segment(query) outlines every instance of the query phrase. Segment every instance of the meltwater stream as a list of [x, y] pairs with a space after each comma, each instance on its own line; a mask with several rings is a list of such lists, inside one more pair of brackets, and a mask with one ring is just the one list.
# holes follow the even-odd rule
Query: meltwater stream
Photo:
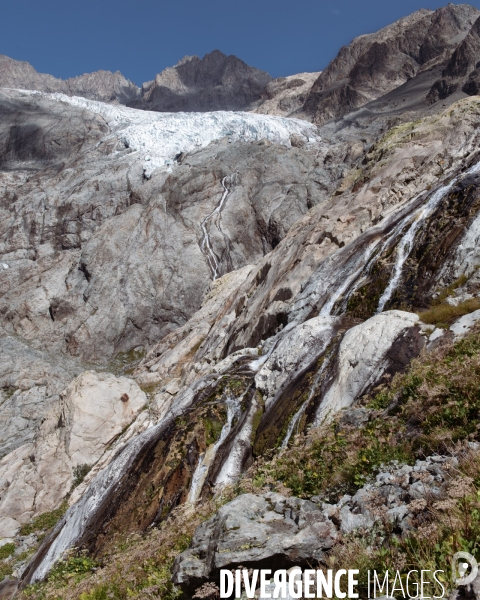
[[[403, 267], [413, 248], [413, 243], [417, 232], [420, 227], [439, 205], [441, 201], [445, 196], [458, 181], [459, 179], [480, 171], [480, 163], [477, 163], [461, 175], [455, 178], [449, 183], [438, 189], [430, 198], [427, 203], [418, 209], [409, 228], [398, 244], [399, 248], [392, 276], [387, 287], [380, 298], [376, 314], [383, 312], [385, 306], [391, 298], [393, 293], [398, 285], [402, 275]], [[408, 222], [409, 218], [404, 221]]]
[[215, 457], [217, 452], [231, 431], [234, 418], [238, 416], [241, 411], [241, 403], [243, 398], [243, 394], [239, 399], [233, 396], [228, 396], [225, 402], [227, 409], [227, 421], [223, 427], [219, 438], [213, 446], [210, 446], [200, 458], [192, 479], [192, 482], [187, 501], [192, 504], [196, 502], [199, 498], [210, 467]]
[[227, 197], [230, 191], [226, 186], [227, 177], [225, 176], [221, 182], [223, 189], [224, 190], [220, 201], [216, 208], [202, 221], [201, 226], [203, 237], [200, 248], [206, 256], [208, 264], [212, 272], [213, 280], [215, 280], [219, 277], [220, 271], [220, 264], [213, 249], [207, 227], [207, 225], [215, 215], [220, 213]]
[[123, 475], [128, 471], [141, 449], [156, 438], [167, 425], [184, 411], [193, 401], [195, 393], [194, 384], [182, 393], [175, 406], [158, 424], [146, 430], [130, 440], [120, 449], [115, 457], [105, 468], [96, 475], [83, 495], [78, 502], [70, 507], [65, 515], [55, 528], [52, 535], [56, 535], [45, 554], [40, 561], [27, 576], [28, 583], [43, 580], [56, 561], [60, 559], [66, 551], [75, 546], [85, 532], [95, 513], [119, 484]]
[[289, 441], [305, 411], [313, 397], [322, 378], [324, 372], [330, 361], [330, 355], [323, 362], [315, 377], [306, 400], [292, 418], [288, 426], [285, 437], [281, 445], [281, 449], [285, 449], [288, 445]]
[[[114, 493], [123, 476], [133, 464], [135, 458], [144, 446], [155, 439], [168, 420], [179, 415], [192, 400], [194, 392], [188, 388], [180, 397], [174, 409], [166, 419], [130, 440], [104, 470], [97, 474], [80, 500], [68, 510], [64, 518], [54, 531], [55, 537], [43, 556], [28, 575], [28, 582], [38, 581], [44, 578], [55, 562], [62, 557], [65, 551], [73, 547], [81, 539], [96, 513], [108, 497]], [[402, 219], [402, 227], [395, 228], [396, 236], [408, 223], [412, 223], [401, 239], [394, 270], [388, 286], [380, 300], [378, 311], [382, 311], [399, 282], [404, 264], [410, 253], [415, 236], [420, 226], [432, 213], [445, 195], [461, 177], [457, 177], [450, 183], [438, 189], [422, 207], [416, 210], [415, 214]], [[353, 274], [346, 276], [342, 284], [335, 289], [321, 310], [321, 314], [330, 314], [336, 302], [355, 281], [370, 260], [374, 251], [382, 241], [381, 237], [362, 251], [362, 256], [356, 262]], [[281, 446], [286, 446], [300, 420], [320, 381], [321, 373], [326, 366], [326, 361], [315, 378], [307, 400], [293, 417]], [[204, 456], [197, 467], [189, 496], [189, 501], [194, 502], [200, 492], [206, 457]], [[231, 431], [236, 408], [240, 403], [232, 400], [231, 407], [227, 402], [227, 422], [216, 445], [215, 453]], [[220, 211], [225, 202], [229, 192], [225, 177], [222, 184], [224, 190], [219, 204], [207, 219]], [[268, 354], [249, 364], [254, 372], [267, 360], [273, 350], [273, 346]], [[480, 171], [480, 162], [461, 175], [462, 178]], [[218, 276], [219, 266], [215, 261], [213, 272], [214, 278]], [[308, 314], [307, 309], [300, 308], [299, 314]], [[223, 474], [217, 481], [224, 479]]]
[[31, 583], [42, 580], [47, 574], [55, 562], [61, 558], [65, 551], [73, 547], [83, 534], [90, 519], [105, 498], [107, 494], [113, 490], [118, 483], [122, 474], [126, 471], [141, 448], [156, 435], [161, 425], [156, 425], [129, 441], [117, 456], [106, 468], [97, 475], [79, 501], [68, 510], [65, 516], [57, 526], [59, 533], [29, 579]]

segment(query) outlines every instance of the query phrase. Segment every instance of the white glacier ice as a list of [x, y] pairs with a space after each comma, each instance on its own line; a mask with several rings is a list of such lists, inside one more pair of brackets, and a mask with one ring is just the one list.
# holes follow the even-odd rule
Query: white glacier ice
[[246, 112], [220, 111], [200, 113], [194, 112], [165, 113], [146, 111], [116, 105], [112, 105], [79, 97], [70, 97], [60, 93], [49, 94], [44, 92], [17, 90], [30, 95], [38, 95], [88, 110], [101, 116], [108, 124], [112, 132], [109, 137], [113, 136], [123, 142], [126, 146], [139, 153], [143, 162], [145, 176], [149, 178], [158, 167], [170, 168], [177, 155], [207, 146], [213, 141], [227, 137], [232, 141], [255, 141], [265, 139], [273, 143], [290, 146], [290, 135], [295, 134], [301, 135], [308, 143], [320, 142], [316, 126], [301, 120]]

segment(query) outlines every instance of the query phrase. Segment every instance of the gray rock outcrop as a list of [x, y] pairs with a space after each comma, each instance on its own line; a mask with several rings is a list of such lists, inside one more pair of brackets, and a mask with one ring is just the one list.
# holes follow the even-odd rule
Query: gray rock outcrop
[[21, 525], [37, 514], [53, 510], [69, 491], [75, 478], [75, 468], [82, 466], [90, 468], [101, 458], [105, 451], [136, 418], [146, 403], [146, 397], [135, 382], [126, 378], [117, 378], [111, 374], [86, 371], [72, 382], [56, 401], [51, 400], [49, 405], [40, 400], [35, 408], [42, 418], [36, 429], [34, 439], [26, 442], [5, 456], [0, 462], [0, 538], [11, 537], [17, 533]]
[[60, 394], [72, 379], [82, 370], [82, 366], [65, 356], [52, 356], [32, 348], [15, 338], [9, 336], [0, 338], [0, 395], [1, 399], [0, 426], [0, 459], [22, 445], [33, 442], [41, 423], [45, 416], [60, 399]]
[[296, 498], [287, 498], [275, 492], [263, 495], [244, 494], [238, 497], [220, 509], [216, 515], [196, 529], [190, 549], [180, 555], [176, 560], [173, 572], [173, 581], [186, 591], [191, 592], [205, 581], [216, 577], [220, 569], [230, 569], [242, 565], [246, 567], [278, 569], [299, 565], [306, 565], [312, 561], [318, 561], [333, 545], [337, 536], [335, 526], [313, 502]]
[[[294, 148], [266, 142], [230, 144], [225, 138], [184, 158], [171, 174], [164, 166], [145, 181], [142, 156], [132, 152], [114, 136], [102, 117], [86, 109], [52, 99], [4, 91], [1, 109], [3, 113], [0, 136], [3, 192], [1, 207], [0, 244], [1, 261], [10, 268], [0, 270], [2, 326], [10, 333], [29, 338], [34, 346], [64, 351], [88, 359], [108, 360], [119, 352], [154, 343], [185, 322], [200, 306], [213, 275], [211, 255], [218, 265], [217, 276], [257, 261], [283, 238], [293, 223], [315, 204], [323, 201], [339, 175], [316, 164], [317, 151], [314, 147]], [[218, 206], [225, 191], [221, 181], [225, 179], [229, 192], [222, 207], [205, 226], [210, 239], [205, 241], [202, 223]], [[318, 173], [319, 183], [307, 181], [307, 172]], [[203, 247], [209, 241], [210, 253]]]
[[428, 505], [417, 501], [440, 496], [448, 479], [448, 469], [459, 461], [455, 458], [433, 456], [416, 462], [413, 466], [392, 464], [377, 475], [374, 481], [363, 486], [353, 496], [344, 495], [337, 504], [324, 503], [319, 497], [312, 497], [311, 501], [270, 492], [259, 495], [243, 494], [221, 507], [213, 517], [199, 526], [195, 532], [189, 549], [178, 556], [173, 567], [173, 581], [189, 594], [206, 581], [217, 582], [220, 569], [252, 568], [268, 568], [272, 570], [294, 566], [312, 568], [346, 534], [368, 532], [376, 522], [390, 522], [396, 530], [407, 532], [413, 528], [412, 519]]

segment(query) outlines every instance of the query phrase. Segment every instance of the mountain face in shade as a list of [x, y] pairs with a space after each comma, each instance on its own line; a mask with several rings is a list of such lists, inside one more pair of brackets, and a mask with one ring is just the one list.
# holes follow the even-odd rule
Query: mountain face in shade
[[63, 93], [69, 96], [81, 96], [93, 100], [113, 103], [126, 104], [132, 101], [139, 95], [140, 91], [136, 85], [127, 79], [118, 71], [114, 73], [102, 70], [92, 73], [64, 80], [56, 78], [52, 75], [39, 73], [27, 62], [15, 60], [4, 55], [0, 55], [0, 87], [7, 88], [33, 90], [51, 93]]
[[342, 47], [337, 56], [320, 75], [313, 86], [304, 106], [306, 113], [318, 124], [340, 117], [390, 92], [416, 77], [441, 65], [445, 66], [457, 48], [469, 33], [480, 13], [477, 9], [468, 5], [454, 5], [450, 4], [435, 11], [420, 10], [372, 34], [359, 36], [348, 46]]
[[479, 67], [480, 55], [480, 16], [475, 22], [468, 34], [455, 50], [442, 73], [442, 78], [435, 82], [426, 98], [432, 103], [444, 99], [460, 90], [469, 95], [477, 95], [480, 91], [480, 71]]
[[149, 110], [178, 112], [177, 111], [243, 110], [259, 99], [266, 86], [272, 79], [268, 73], [251, 67], [233, 55], [228, 56], [217, 50], [215, 50], [201, 59], [196, 56], [183, 58], [178, 64], [159, 73], [154, 80], [143, 84], [142, 89], [142, 99], [135, 102], [132, 106]]

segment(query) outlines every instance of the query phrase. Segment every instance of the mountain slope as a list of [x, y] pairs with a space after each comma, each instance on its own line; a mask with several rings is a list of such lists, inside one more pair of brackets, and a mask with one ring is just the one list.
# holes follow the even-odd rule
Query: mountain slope
[[479, 11], [468, 5], [449, 5], [435, 11], [421, 10], [401, 19], [376, 33], [358, 37], [348, 46], [343, 47], [335, 58], [321, 74], [313, 86], [305, 104], [305, 112], [317, 123], [322, 124], [330, 119], [340, 117], [395, 89], [424, 71], [448, 61], [452, 53], [467, 34], [479, 15]]
[[[375, 34], [358, 38], [320, 76], [331, 91], [349, 85], [368, 102], [319, 127], [305, 120], [233, 111], [171, 113], [139, 110], [54, 92], [2, 90], [0, 103], [0, 449], [0, 538], [13, 539], [0, 562], [0, 577], [10, 571], [15, 580], [0, 585], [0, 596], [33, 582], [29, 597], [144, 598], [155, 595], [171, 600], [178, 592], [169, 578], [176, 555], [175, 580], [191, 598], [197, 586], [206, 583], [213, 595], [217, 564], [274, 567], [328, 560], [358, 524], [375, 552], [382, 544], [371, 534], [376, 520], [365, 495], [375, 488], [386, 494], [387, 530], [403, 544], [426, 482], [433, 493], [448, 492], [450, 481], [433, 452], [452, 453], [452, 465], [480, 441], [474, 418], [478, 408], [478, 334], [462, 339], [480, 321], [480, 100], [476, 96], [428, 103], [426, 93], [470, 34], [478, 15], [473, 7], [450, 5], [437, 11], [420, 11]], [[227, 79], [229, 58], [215, 53], [206, 59], [191, 59], [165, 73], [148, 90], [175, 89], [174, 102], [229, 102], [231, 88], [257, 74], [233, 61], [232, 79]], [[301, 112], [301, 99], [310, 82], [287, 78], [271, 81], [250, 107]], [[155, 540], [155, 556], [140, 542], [138, 569], [111, 582], [103, 569], [120, 548], [130, 548], [131, 535]], [[239, 493], [239, 481], [277, 489], [235, 499], [218, 512], [218, 503]], [[453, 387], [451, 374], [437, 386], [452, 356], [462, 365], [461, 379]], [[250, 502], [272, 517], [268, 525], [245, 514]], [[243, 521], [241, 530], [230, 524], [218, 535], [218, 524], [233, 514]], [[313, 116], [327, 121], [333, 95]], [[188, 551], [188, 536], [203, 518], [212, 519], [200, 527]], [[309, 436], [314, 445], [296, 443], [297, 434]], [[438, 374], [427, 380], [438, 356]], [[255, 483], [244, 479], [252, 464]], [[261, 529], [262, 546], [252, 543]], [[297, 495], [287, 500], [287, 484]], [[177, 524], [175, 541], [167, 530]], [[295, 473], [295, 456], [303, 467]]]

